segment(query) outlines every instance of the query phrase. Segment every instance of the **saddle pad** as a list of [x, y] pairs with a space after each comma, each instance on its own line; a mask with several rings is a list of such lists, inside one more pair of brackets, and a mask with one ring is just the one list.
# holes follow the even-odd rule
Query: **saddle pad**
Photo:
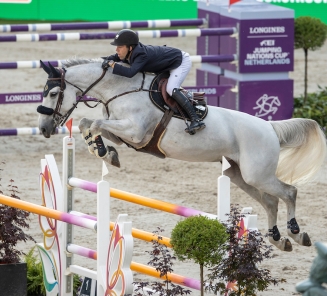
[[[150, 91], [149, 94], [151, 100], [153, 104], [163, 112], [164, 112], [169, 109], [171, 109], [166, 104], [162, 96], [161, 92], [157, 92]], [[150, 88], [150, 90], [155, 90], [157, 91], [159, 88], [159, 81], [163, 78], [168, 78], [170, 74], [168, 73], [170, 72], [163, 72], [156, 76], [155, 77], [151, 83]], [[208, 108], [207, 106], [199, 105], [193, 105], [193, 107], [196, 113], [199, 117], [199, 118], [203, 120], [206, 116], [208, 112]], [[179, 118], [180, 119], [184, 119], [181, 113], [177, 110], [177, 112], [174, 111], [173, 117]], [[186, 119], [190, 121], [190, 119], [187, 113], [181, 108], [180, 108], [183, 112], [183, 114]]]

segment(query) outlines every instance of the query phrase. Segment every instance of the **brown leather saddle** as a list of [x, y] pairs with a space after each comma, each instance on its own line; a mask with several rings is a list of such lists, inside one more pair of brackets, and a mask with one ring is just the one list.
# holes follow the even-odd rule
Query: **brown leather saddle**
[[[136, 149], [130, 145], [126, 143], [128, 147], [132, 147], [137, 151], [147, 153], [160, 158], [165, 158], [166, 156], [165, 151], [161, 150], [160, 144], [166, 130], [166, 128], [170, 121], [173, 116], [182, 119], [186, 120], [190, 120], [188, 116], [184, 111], [177, 103], [166, 91], [166, 87], [170, 73], [169, 72], [165, 72], [156, 76], [153, 80], [151, 84], [149, 94], [150, 94], [150, 98], [154, 105], [164, 112], [164, 113], [160, 121], [157, 125], [149, 142], [144, 146], [140, 148]], [[191, 93], [184, 89], [186, 95], [191, 101], [196, 112], [201, 119], [205, 118], [208, 112], [208, 108], [204, 99], [204, 93]]]
[[[166, 88], [170, 74], [169, 72], [163, 72], [156, 76], [153, 80], [150, 86], [150, 98], [154, 105], [164, 112], [168, 109], [170, 109], [174, 112], [173, 116], [181, 119], [185, 119], [189, 120], [189, 116], [166, 91]], [[182, 88], [182, 91], [185, 95], [192, 103], [196, 113], [202, 120], [206, 117], [208, 110], [206, 103], [204, 99], [205, 93], [203, 92], [190, 92]]]

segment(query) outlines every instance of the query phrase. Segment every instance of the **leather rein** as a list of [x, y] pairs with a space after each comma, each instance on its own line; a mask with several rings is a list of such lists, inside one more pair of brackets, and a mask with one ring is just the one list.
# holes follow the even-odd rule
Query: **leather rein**
[[[105, 74], [108, 69], [103, 69], [103, 74], [84, 91], [73, 83], [71, 83], [65, 79], [65, 69], [58, 69], [60, 72], [60, 77], [56, 78], [49, 78], [46, 80], [51, 81], [60, 80], [60, 88], [58, 100], [55, 108], [53, 112], [54, 119], [56, 126], [63, 126], [69, 117], [77, 106], [79, 102], [83, 102], [87, 107], [92, 108], [96, 108], [101, 102], [106, 109], [109, 119], [109, 113], [108, 104], [115, 99], [130, 93], [142, 91], [154, 92], [158, 92], [157, 90], [143, 89], [144, 84], [145, 80], [145, 74], [146, 73], [142, 72], [143, 76], [141, 87], [134, 90], [129, 91], [116, 95], [112, 97], [106, 102], [99, 100], [95, 101], [98, 102], [93, 106], [89, 105], [86, 100], [83, 99], [83, 96], [87, 94], [97, 83], [101, 81]], [[65, 82], [73, 86], [83, 93], [78, 97], [77, 101], [73, 105], [67, 112], [64, 116], [60, 112], [64, 97], [64, 91], [66, 87]]]

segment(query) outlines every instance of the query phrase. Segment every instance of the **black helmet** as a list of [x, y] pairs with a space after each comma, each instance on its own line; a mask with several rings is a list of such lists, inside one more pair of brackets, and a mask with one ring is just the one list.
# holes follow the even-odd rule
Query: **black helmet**
[[118, 46], [127, 45], [127, 46], [136, 45], [139, 43], [139, 39], [137, 34], [133, 31], [129, 29], [122, 29], [124, 30], [119, 31], [116, 36], [113, 42], [109, 43], [112, 45]]

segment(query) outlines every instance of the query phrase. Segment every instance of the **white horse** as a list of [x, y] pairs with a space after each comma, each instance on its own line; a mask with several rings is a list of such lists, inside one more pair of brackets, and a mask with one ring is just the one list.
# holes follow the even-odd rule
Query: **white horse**
[[[218, 107], [208, 106], [208, 114], [204, 120], [206, 128], [192, 136], [184, 132], [185, 124], [183, 120], [172, 117], [158, 146], [167, 157], [191, 162], [220, 162], [224, 155], [232, 165], [226, 172], [233, 182], [262, 205], [268, 216], [269, 241], [281, 250], [292, 251], [292, 246], [288, 238], [281, 238], [276, 224], [279, 198], [287, 204], [287, 234], [300, 245], [310, 246], [311, 242], [307, 233], [301, 232], [295, 219], [296, 187], [289, 185], [308, 181], [320, 168], [326, 156], [326, 139], [323, 132], [315, 121], [307, 119], [294, 119], [279, 121], [266, 121], [248, 114]], [[149, 99], [149, 93], [145, 91], [130, 92], [111, 101], [108, 105], [109, 113], [103, 107], [103, 118], [94, 120], [83, 118], [78, 126], [85, 137], [101, 135], [116, 144], [126, 143], [137, 149], [146, 145], [152, 137], [153, 133], [163, 114]], [[42, 64], [49, 76], [44, 91], [42, 107], [40, 105], [39, 127], [45, 137], [49, 138], [54, 131], [62, 115], [72, 112], [78, 96], [103, 74], [100, 60], [92, 60], [72, 59], [65, 62], [66, 71]], [[132, 78], [127, 78], [111, 74], [113, 69], [109, 68], [102, 80], [89, 90], [89, 95], [105, 102], [116, 95], [140, 88], [143, 77], [141, 72]], [[105, 158], [109, 163], [119, 166], [118, 155], [113, 148], [108, 147], [109, 153]], [[148, 89], [154, 75], [145, 75], [144, 88]], [[57, 104], [61, 89], [64, 96], [61, 104]], [[92, 144], [89, 149], [93, 152]]]

